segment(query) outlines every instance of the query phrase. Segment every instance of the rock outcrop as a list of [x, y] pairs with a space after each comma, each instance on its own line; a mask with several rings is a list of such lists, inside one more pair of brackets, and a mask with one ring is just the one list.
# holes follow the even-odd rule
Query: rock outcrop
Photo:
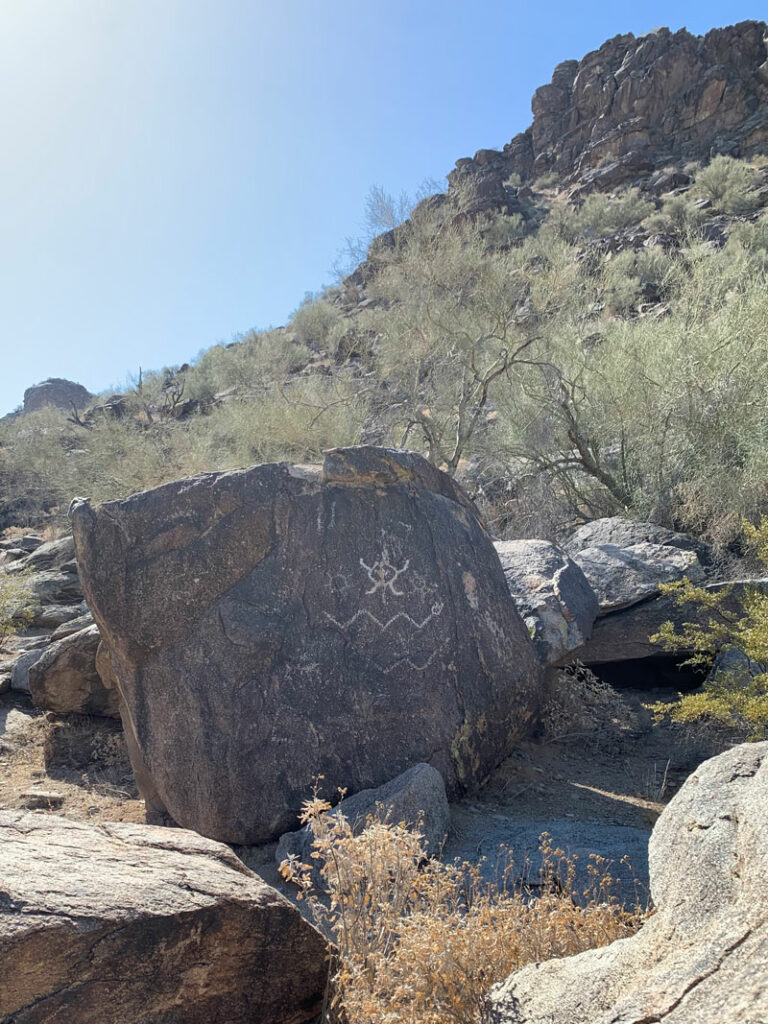
[[541, 670], [525, 627], [510, 599], [498, 557], [472, 503], [450, 478], [413, 453], [362, 447], [330, 451], [321, 469], [274, 464], [187, 479], [94, 508], [82, 500], [71, 511], [83, 587], [109, 654], [110, 672], [117, 682], [131, 760], [150, 814], [169, 814], [178, 824], [233, 843], [251, 844], [270, 840], [292, 827], [318, 773], [328, 791], [373, 788], [422, 760], [439, 770], [452, 797], [474, 788], [527, 732], [540, 698]]
[[[416, 765], [384, 785], [373, 790], [364, 790], [342, 801], [332, 813], [341, 812], [357, 835], [366, 827], [369, 818], [393, 824], [403, 823], [423, 836], [424, 848], [432, 854], [440, 853], [449, 828], [450, 812], [443, 780], [439, 771], [424, 763]], [[279, 841], [275, 857], [278, 864], [292, 855], [301, 862], [311, 866], [314, 836], [311, 826], [307, 825], [302, 829], [284, 834]], [[316, 884], [320, 887], [323, 878], [317, 871]]]
[[[585, 664], [592, 665], [656, 657], [664, 653], [664, 648], [649, 639], [658, 632], [663, 623], [671, 620], [678, 631], [686, 621], [706, 625], [709, 617], [708, 611], [695, 605], [678, 606], [670, 595], [658, 595], [632, 606], [597, 618], [591, 636], [585, 645], [572, 654]], [[734, 580], [727, 584], [715, 582], [704, 584], [707, 591], [716, 592], [727, 586], [731, 591], [724, 604], [725, 611], [743, 615], [743, 598], [745, 589], [759, 589], [768, 592], [768, 579]], [[685, 657], [693, 651], [679, 651], [679, 657]]]
[[599, 615], [606, 615], [639, 603], [658, 594], [660, 586], [686, 577], [696, 584], [704, 581], [704, 572], [694, 551], [648, 543], [639, 543], [624, 548], [614, 544], [605, 544], [584, 549], [573, 556], [599, 601]]
[[[98, 644], [98, 634], [83, 596], [78, 574], [73, 538], [69, 535], [47, 543], [31, 535], [14, 542], [19, 547], [0, 549], [0, 553], [13, 554], [13, 558], [0, 564], [0, 574], [23, 574], [28, 583], [28, 596], [24, 601], [28, 615], [18, 633], [6, 640], [6, 653], [0, 661], [0, 693], [9, 688], [26, 693], [30, 693], [30, 670], [37, 662], [41, 662], [35, 694], [36, 702], [47, 710], [117, 715], [116, 693], [105, 690], [96, 671], [95, 657]], [[67, 637], [89, 628], [91, 632], [71, 644], [59, 644]]]
[[537, 89], [532, 100], [533, 124], [500, 151], [486, 149], [458, 162], [449, 176], [449, 197], [453, 194], [459, 207], [467, 193], [499, 208], [508, 202], [502, 184], [517, 175], [523, 184], [553, 172], [563, 180], [576, 180], [589, 187], [611, 188], [628, 183], [676, 160], [707, 159], [718, 153], [747, 157], [768, 149], [768, 28], [763, 21], [747, 21], [696, 37], [684, 29], [674, 33], [664, 27], [638, 38], [631, 34], [618, 35], [581, 59], [565, 61], [556, 67], [551, 82]]
[[600, 609], [598, 599], [583, 571], [567, 554], [555, 545], [543, 540], [496, 541], [495, 546], [506, 576], [511, 595], [528, 629], [540, 658], [545, 664], [554, 663], [586, 643], [590, 636], [595, 619]]
[[105, 1024], [211, 1024], [214, 1020], [234, 1024], [300, 1024], [313, 1018], [321, 1003], [327, 967], [324, 941], [289, 902], [250, 872], [226, 847], [189, 832], [121, 823], [92, 826], [49, 815], [0, 811], [0, 959], [4, 966], [0, 995], [0, 1020], [17, 1024]]
[[24, 401], [23, 408], [25, 413], [34, 412], [46, 407], [54, 407], [62, 410], [71, 411], [73, 406], [80, 410], [94, 397], [87, 389], [78, 383], [59, 378], [49, 378], [41, 383], [27, 388], [24, 394]]
[[97, 670], [97, 653], [100, 641], [98, 626], [92, 625], [50, 644], [28, 670], [29, 691], [35, 704], [40, 707], [53, 712], [90, 714], [111, 717], [119, 717], [118, 698], [116, 690], [106, 688]]
[[572, 957], [522, 968], [494, 991], [492, 1020], [497, 1024], [608, 1024], [619, 1021], [623, 1024], [757, 1024], [768, 1019], [768, 900], [765, 883], [768, 861], [768, 743], [741, 745], [703, 764], [687, 781], [662, 814], [649, 841], [650, 886], [656, 911], [634, 937]]

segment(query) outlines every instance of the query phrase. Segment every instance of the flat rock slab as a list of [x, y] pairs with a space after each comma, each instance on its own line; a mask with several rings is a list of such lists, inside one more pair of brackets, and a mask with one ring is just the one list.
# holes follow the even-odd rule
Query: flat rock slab
[[97, 507], [76, 501], [71, 514], [83, 587], [107, 651], [100, 658], [118, 687], [128, 746], [137, 780], [151, 815], [169, 814], [178, 824], [237, 845], [267, 842], [293, 827], [316, 776], [323, 775], [325, 791], [374, 789], [420, 761], [429, 763], [443, 775], [448, 793], [459, 795], [479, 784], [529, 730], [541, 697], [544, 675], [525, 627], [511, 599], [498, 557], [472, 503], [452, 479], [414, 453], [360, 446], [328, 452], [322, 468], [271, 464], [231, 473], [200, 475]]
[[16, 1024], [210, 1024], [216, 1020], [230, 1024], [299, 1024], [312, 1018], [321, 1001], [327, 967], [324, 940], [285, 899], [255, 876], [224, 846], [188, 832], [121, 823], [93, 826], [43, 814], [0, 812], [0, 961], [4, 966], [0, 995], [0, 1021]]
[[574, 560], [580, 567], [598, 598], [601, 616], [632, 606], [658, 594], [660, 585], [687, 577], [693, 582], [703, 582], [704, 572], [695, 552], [672, 547], [647, 543], [639, 543], [626, 547], [610, 544], [589, 547], [573, 555]]

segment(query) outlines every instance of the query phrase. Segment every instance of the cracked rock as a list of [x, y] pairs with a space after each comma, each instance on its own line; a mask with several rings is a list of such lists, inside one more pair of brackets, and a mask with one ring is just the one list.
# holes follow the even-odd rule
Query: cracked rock
[[321, 1003], [327, 969], [325, 941], [286, 899], [255, 876], [224, 846], [185, 831], [122, 823], [94, 826], [49, 815], [0, 811], [0, 961], [6, 966], [0, 986], [0, 1021], [16, 1024], [207, 1024], [217, 1021], [238, 1024], [301, 1024], [312, 1019]]

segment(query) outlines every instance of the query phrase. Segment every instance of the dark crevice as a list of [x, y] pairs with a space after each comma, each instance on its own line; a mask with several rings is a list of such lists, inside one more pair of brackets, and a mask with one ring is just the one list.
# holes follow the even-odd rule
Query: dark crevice
[[706, 677], [706, 670], [682, 664], [680, 660], [670, 657], [658, 657], [633, 659], [587, 666], [600, 679], [618, 689], [652, 690], [660, 688], [677, 690], [681, 692], [689, 692], [701, 687]]

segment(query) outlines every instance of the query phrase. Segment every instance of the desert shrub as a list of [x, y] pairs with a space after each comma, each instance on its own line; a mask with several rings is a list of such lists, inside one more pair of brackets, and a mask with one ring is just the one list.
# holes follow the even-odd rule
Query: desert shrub
[[[707, 680], [699, 692], [681, 695], [675, 704], [654, 705], [656, 712], [676, 722], [710, 721], [731, 730], [739, 739], [768, 739], [768, 656], [768, 594], [758, 587], [747, 587], [741, 599], [742, 611], [735, 610], [731, 600], [733, 587], [726, 587], [714, 592], [685, 580], [662, 586], [662, 592], [671, 596], [679, 607], [693, 607], [697, 612], [695, 621], [684, 623], [678, 631], [672, 622], [666, 622], [651, 639], [672, 651], [694, 651], [684, 663], [707, 668], [718, 652], [732, 648], [743, 653], [755, 666], [755, 675], [724, 667]], [[768, 566], [768, 520], [764, 516], [757, 527], [744, 523], [745, 535], [763, 566]]]
[[540, 714], [540, 727], [543, 739], [547, 742], [591, 744], [597, 747], [619, 747], [627, 740], [635, 737], [640, 727], [637, 715], [614, 687], [598, 678], [591, 670], [579, 664], [559, 670], [550, 680]]
[[768, 251], [768, 216], [764, 213], [756, 220], [752, 222], [736, 222], [731, 229], [729, 235], [728, 245], [732, 247], [737, 245], [742, 247], [750, 252], [765, 255]]
[[210, 399], [218, 393], [234, 389], [239, 395], [256, 397], [276, 383], [283, 380], [287, 374], [304, 366], [311, 355], [308, 346], [289, 332], [282, 330], [253, 331], [241, 336], [233, 344], [213, 346], [201, 355], [185, 376], [187, 395], [194, 398]]
[[33, 594], [30, 578], [30, 574], [22, 571], [10, 574], [0, 570], [0, 647], [3, 640], [16, 632], [29, 622], [32, 616], [30, 605], [33, 598]]
[[590, 236], [598, 236], [637, 224], [652, 212], [655, 208], [653, 203], [641, 195], [637, 189], [629, 189], [615, 196], [611, 196], [601, 193], [593, 193], [588, 196], [578, 212], [577, 222], [581, 233]]
[[654, 203], [641, 195], [637, 189], [628, 189], [616, 195], [595, 192], [588, 195], [580, 207], [560, 205], [553, 207], [543, 229], [545, 235], [553, 234], [571, 244], [590, 238], [596, 238], [619, 231], [642, 221], [655, 211]]
[[533, 188], [537, 190], [555, 188], [560, 182], [560, 177], [556, 172], [552, 171], [539, 176], [533, 183]]
[[645, 218], [645, 225], [650, 231], [671, 234], [678, 242], [683, 243], [694, 234], [696, 230], [706, 218], [704, 212], [698, 209], [687, 195], [680, 195], [663, 198], [661, 209]]
[[331, 986], [323, 1019], [352, 1024], [387, 1024], [406, 1020], [416, 1024], [479, 1024], [484, 1018], [491, 986], [525, 963], [570, 955], [632, 934], [643, 920], [640, 911], [625, 911], [610, 894], [614, 881], [606, 861], [594, 857], [589, 869], [591, 884], [584, 893], [574, 891], [575, 864], [552, 846], [546, 833], [541, 838], [541, 866], [537, 871], [526, 865], [527, 884], [515, 884], [515, 866], [509, 858], [493, 881], [487, 881], [481, 865], [447, 864], [427, 859], [420, 834], [401, 825], [372, 820], [358, 836], [341, 813], [328, 814], [331, 805], [315, 797], [305, 805], [302, 821], [311, 824], [315, 838], [313, 857], [319, 862], [326, 893], [313, 890], [311, 867], [290, 859], [280, 866], [285, 877], [299, 885], [319, 925], [333, 938], [335, 949]]
[[332, 345], [334, 334], [340, 326], [340, 313], [331, 303], [323, 299], [317, 299], [310, 293], [295, 312], [290, 322], [290, 328], [295, 334], [299, 342], [313, 349], [325, 349]]
[[752, 212], [759, 207], [759, 198], [754, 189], [759, 180], [756, 170], [747, 163], [729, 156], [719, 155], [713, 158], [709, 164], [697, 173], [692, 191], [696, 195], [710, 200], [717, 211], [730, 215], [744, 215]]

